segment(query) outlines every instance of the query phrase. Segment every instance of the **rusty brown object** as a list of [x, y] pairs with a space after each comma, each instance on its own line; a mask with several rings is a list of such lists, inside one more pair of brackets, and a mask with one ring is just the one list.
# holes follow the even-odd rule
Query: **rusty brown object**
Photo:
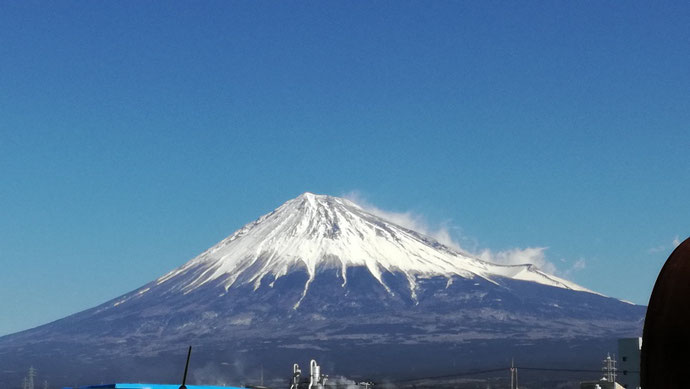
[[688, 386], [690, 367], [690, 237], [675, 249], [669, 257], [660, 272], [651, 295], [646, 315], [643, 336], [641, 360], [641, 387], [645, 389], [684, 388]]

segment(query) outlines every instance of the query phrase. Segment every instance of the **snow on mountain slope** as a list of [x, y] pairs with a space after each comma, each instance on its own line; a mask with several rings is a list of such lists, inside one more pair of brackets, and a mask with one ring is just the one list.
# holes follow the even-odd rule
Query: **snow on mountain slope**
[[367, 212], [355, 203], [342, 198], [305, 193], [287, 202], [272, 212], [247, 225], [189, 262], [158, 279], [155, 284], [187, 293], [214, 280], [222, 281], [226, 291], [234, 285], [253, 284], [255, 290], [268, 275], [271, 283], [295, 269], [306, 269], [309, 275], [302, 297], [308, 292], [309, 286], [319, 270], [330, 268], [338, 269], [344, 287], [347, 283], [347, 267], [364, 266], [390, 292], [382, 277], [383, 272], [402, 273], [408, 279], [413, 300], [418, 279], [442, 276], [450, 279], [455, 276], [466, 278], [480, 277], [493, 282], [496, 277], [505, 277], [579, 291], [592, 292], [573, 283], [543, 272], [532, 265], [504, 266], [483, 261], [452, 249], [426, 236], [399, 226]]

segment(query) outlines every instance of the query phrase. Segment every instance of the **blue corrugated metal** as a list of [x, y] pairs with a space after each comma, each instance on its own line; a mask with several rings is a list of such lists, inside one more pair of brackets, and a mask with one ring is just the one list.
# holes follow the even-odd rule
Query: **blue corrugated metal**
[[[66, 387], [62, 389], [179, 389], [179, 385], [159, 384], [137, 383], [117, 383], [115, 384], [98, 385], [88, 386], [83, 386], [76, 388]], [[185, 386], [189, 389], [244, 389], [240, 387], [218, 386], [189, 385]]]

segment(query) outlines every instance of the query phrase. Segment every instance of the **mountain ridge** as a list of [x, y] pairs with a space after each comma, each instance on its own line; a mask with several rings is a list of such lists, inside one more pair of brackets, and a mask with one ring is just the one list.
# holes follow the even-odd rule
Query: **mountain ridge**
[[[94, 307], [35, 328], [0, 337], [0, 363], [9, 371], [22, 372], [28, 362], [53, 376], [52, 381], [66, 384], [129, 380], [169, 382], [177, 376], [171, 357], [181, 345], [195, 344], [200, 365], [222, 370], [239, 360], [242, 366], [265, 366], [267, 376], [281, 377], [294, 361], [314, 357], [326, 361], [341, 374], [399, 375], [414, 367], [438, 374], [501, 363], [507, 351], [527, 362], [543, 363], [563, 360], [574, 366], [586, 366], [584, 361], [596, 360], [617, 337], [639, 336], [645, 308], [591, 292], [569, 288], [565, 281], [542, 272], [532, 265], [495, 265], [453, 250], [428, 237], [381, 219], [345, 199], [305, 193], [250, 223], [186, 263], [139, 288]], [[229, 383], [246, 379], [252, 372], [239, 370], [227, 373]], [[0, 375], [0, 384], [21, 381], [21, 376]], [[457, 353], [476, 357], [460, 360]]]

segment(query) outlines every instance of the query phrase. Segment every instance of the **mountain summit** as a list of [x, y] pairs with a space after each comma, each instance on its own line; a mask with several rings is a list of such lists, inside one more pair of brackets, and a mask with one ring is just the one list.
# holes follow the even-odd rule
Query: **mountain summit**
[[276, 280], [296, 269], [306, 270], [309, 276], [304, 286], [303, 298], [318, 271], [331, 268], [338, 269], [342, 287], [347, 284], [347, 268], [363, 266], [391, 294], [390, 288], [382, 278], [382, 273], [401, 273], [408, 280], [411, 297], [416, 300], [417, 279], [441, 276], [452, 282], [453, 277], [472, 278], [479, 277], [490, 281], [499, 276], [579, 291], [590, 291], [573, 283], [543, 272], [530, 264], [510, 266], [493, 264], [449, 248], [429, 237], [402, 227], [372, 214], [349, 200], [325, 195], [317, 195], [307, 192], [287, 202], [272, 212], [247, 225], [186, 264], [158, 279], [156, 283], [186, 293], [219, 278], [226, 290], [236, 284], [251, 283], [256, 290], [269, 276], [271, 287]]
[[51, 382], [68, 384], [108, 381], [176, 381], [179, 372], [174, 369], [189, 344], [195, 345], [195, 363], [229, 383], [241, 383], [265, 370], [267, 377], [283, 377], [293, 363], [318, 357], [333, 373], [396, 377], [415, 369], [431, 374], [443, 374], [504, 363], [512, 356], [537, 366], [565, 360], [570, 367], [591, 367], [583, 361], [597, 361], [619, 337], [640, 335], [645, 308], [601, 295], [527, 265], [505, 266], [483, 261], [443, 245], [429, 237], [376, 216], [357, 204], [342, 198], [304, 193], [246, 226], [178, 268], [137, 289], [98, 306], [42, 326], [0, 338], [0, 365], [13, 374], [0, 375], [0, 387], [21, 381], [20, 372], [32, 364], [51, 378]]

